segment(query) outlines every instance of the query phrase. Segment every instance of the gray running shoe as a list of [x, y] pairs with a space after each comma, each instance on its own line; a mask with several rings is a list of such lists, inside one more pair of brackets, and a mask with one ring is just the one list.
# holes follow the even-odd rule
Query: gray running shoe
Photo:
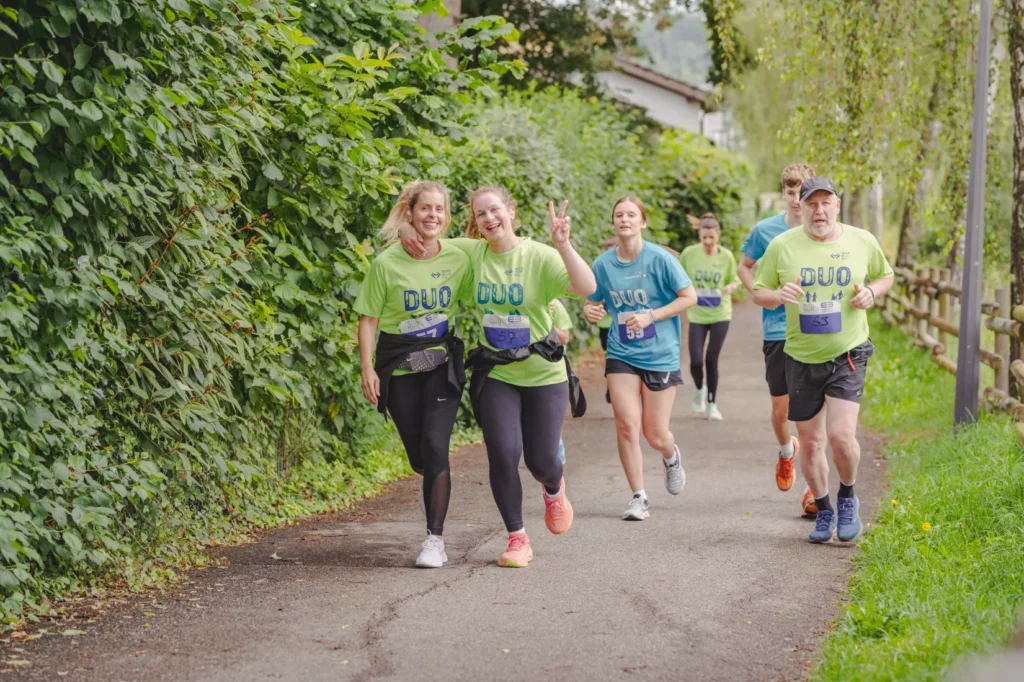
[[442, 539], [433, 535], [428, 535], [421, 546], [421, 551], [416, 561], [416, 566], [422, 568], [441, 568], [448, 560]]
[[692, 403], [692, 412], [698, 414], [703, 414], [706, 410], [706, 387], [703, 387], [695, 391]]
[[677, 461], [675, 465], [671, 466], [665, 465], [665, 482], [668, 492], [673, 495], [678, 495], [683, 490], [686, 481], [685, 472], [682, 465], [681, 457], [678, 446], [674, 446]]
[[623, 520], [632, 521], [642, 521], [650, 516], [648, 501], [638, 494], [634, 494], [626, 510], [622, 516]]

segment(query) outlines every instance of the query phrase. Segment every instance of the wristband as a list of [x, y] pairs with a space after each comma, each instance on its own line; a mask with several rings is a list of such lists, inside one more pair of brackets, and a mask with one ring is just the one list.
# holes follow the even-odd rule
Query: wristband
[[652, 324], [656, 324], [656, 320], [652, 310], [648, 310], [649, 315], [651, 319]]
[[876, 295], [874, 291], [870, 286], [871, 285], [865, 285], [865, 288], [871, 292], [872, 294], [872, 304], [874, 303], [876, 299]]

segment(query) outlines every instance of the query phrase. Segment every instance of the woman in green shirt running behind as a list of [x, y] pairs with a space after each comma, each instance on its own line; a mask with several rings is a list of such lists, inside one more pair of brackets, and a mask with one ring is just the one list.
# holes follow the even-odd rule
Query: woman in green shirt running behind
[[[566, 496], [562, 465], [557, 456], [566, 407], [570, 400], [570, 375], [553, 324], [549, 302], [566, 294], [587, 296], [597, 288], [592, 271], [570, 243], [570, 219], [565, 214], [566, 202], [559, 213], [549, 204], [551, 238], [554, 248], [517, 235], [516, 206], [509, 192], [501, 187], [480, 187], [470, 196], [469, 238], [444, 240], [467, 253], [473, 268], [473, 287], [467, 302], [476, 306], [484, 332], [479, 346], [470, 352], [469, 366], [473, 368], [471, 391], [476, 417], [483, 432], [488, 457], [491, 489], [509, 535], [506, 550], [499, 559], [499, 566], [524, 568], [534, 556], [524, 528], [522, 509], [522, 486], [517, 467], [522, 456], [535, 479], [542, 483], [546, 526], [555, 535], [566, 532], [572, 523], [573, 510]], [[401, 236], [414, 249], [418, 238], [405, 227]]]
[[359, 339], [363, 394], [383, 413], [391, 413], [413, 470], [423, 476], [420, 503], [426, 517], [428, 534], [415, 564], [420, 567], [440, 568], [447, 560], [442, 535], [450, 498], [449, 446], [465, 380], [462, 342], [455, 338], [451, 319], [472, 284], [470, 260], [461, 250], [443, 246], [440, 239], [450, 224], [449, 194], [445, 188], [437, 182], [417, 181], [406, 185], [379, 234], [386, 243], [395, 239], [399, 226], [409, 223], [423, 241], [423, 254], [413, 255], [397, 242], [376, 255], [353, 307], [360, 314]]
[[[701, 242], [686, 248], [680, 256], [680, 262], [691, 277], [697, 290], [697, 305], [686, 310], [689, 323], [688, 342], [691, 374], [696, 386], [692, 409], [696, 413], [706, 413], [708, 420], [723, 420], [717, 405], [719, 372], [718, 367], [719, 356], [727, 334], [732, 315], [731, 295], [740, 285], [735, 258], [731, 252], [720, 245], [721, 227], [712, 213], [705, 213], [695, 225]], [[706, 356], [705, 343], [710, 335]], [[707, 382], [704, 386], [705, 367]]]

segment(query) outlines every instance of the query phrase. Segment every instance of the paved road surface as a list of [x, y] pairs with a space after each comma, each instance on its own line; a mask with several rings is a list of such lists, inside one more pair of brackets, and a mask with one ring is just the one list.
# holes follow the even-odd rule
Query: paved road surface
[[[813, 523], [800, 516], [801, 482], [786, 494], [776, 490], [773, 477], [774, 455], [760, 345], [759, 310], [740, 304], [724, 349], [720, 403], [726, 421], [711, 423], [690, 415], [691, 386], [681, 388], [672, 427], [683, 453], [688, 485], [678, 498], [665, 492], [659, 455], [645, 448], [652, 518], [639, 524], [619, 520], [630, 495], [615, 450], [614, 425], [599, 366], [584, 371], [591, 407], [587, 417], [566, 424], [567, 490], [575, 509], [575, 524], [564, 537], [546, 532], [540, 489], [523, 467], [526, 523], [537, 556], [527, 570], [497, 568], [505, 537], [488, 485], [483, 446], [464, 447], [453, 459], [454, 491], [445, 537], [450, 564], [442, 570], [416, 570], [413, 564], [423, 531], [412, 480], [395, 483], [389, 492], [346, 513], [271, 532], [256, 544], [224, 550], [229, 566], [196, 571], [183, 590], [140, 598], [89, 626], [81, 637], [45, 637], [6, 655], [32, 661], [8, 674], [8, 679], [245, 681], [266, 680], [514, 680], [551, 678], [569, 680], [797, 680], [805, 678], [809, 659], [836, 612], [851, 568], [852, 545], [812, 546], [804, 541]], [[872, 514], [880, 488], [880, 461], [866, 449], [858, 485], [866, 513]]]

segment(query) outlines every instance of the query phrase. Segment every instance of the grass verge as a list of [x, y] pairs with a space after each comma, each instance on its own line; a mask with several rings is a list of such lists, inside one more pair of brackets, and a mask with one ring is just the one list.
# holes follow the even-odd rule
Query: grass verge
[[997, 651], [1011, 638], [1024, 602], [1024, 456], [1009, 419], [998, 415], [983, 415], [978, 424], [954, 436], [951, 431], [955, 379], [933, 365], [925, 352], [914, 347], [908, 338], [875, 316], [871, 322], [877, 351], [869, 370], [863, 410], [863, 423], [888, 438], [889, 488], [874, 529], [862, 542], [848, 593], [849, 598], [831, 636], [824, 642], [811, 678], [815, 682], [884, 680], [921, 681], [941, 680], [965, 655]]

